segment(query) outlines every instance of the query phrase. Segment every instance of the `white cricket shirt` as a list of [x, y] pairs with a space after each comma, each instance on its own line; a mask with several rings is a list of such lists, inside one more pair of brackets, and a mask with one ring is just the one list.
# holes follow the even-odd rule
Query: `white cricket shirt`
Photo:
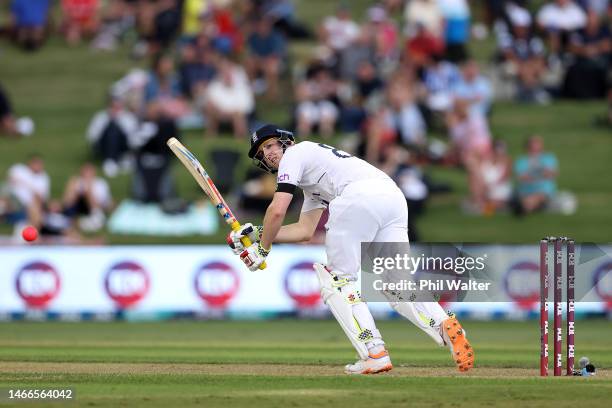
[[354, 182], [370, 179], [380, 179], [391, 180], [385, 173], [363, 160], [328, 145], [308, 141], [304, 141], [287, 148], [279, 164], [277, 183], [291, 184], [301, 188], [304, 194], [304, 201], [302, 213], [313, 209], [326, 207], [335, 198], [341, 195], [345, 187]]

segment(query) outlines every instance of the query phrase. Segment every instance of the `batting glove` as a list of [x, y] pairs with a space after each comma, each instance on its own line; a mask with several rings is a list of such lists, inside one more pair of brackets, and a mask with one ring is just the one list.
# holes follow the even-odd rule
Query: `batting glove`
[[226, 241], [234, 253], [234, 254], [239, 255], [246, 249], [244, 245], [240, 239], [246, 236], [251, 240], [251, 244], [252, 243], [260, 242], [263, 231], [263, 226], [254, 226], [250, 223], [246, 223], [240, 227], [237, 231], [232, 231], [226, 236]]
[[262, 247], [259, 243], [255, 243], [248, 247], [240, 254], [240, 258], [251, 271], [257, 271], [268, 255], [271, 249], [266, 249]]

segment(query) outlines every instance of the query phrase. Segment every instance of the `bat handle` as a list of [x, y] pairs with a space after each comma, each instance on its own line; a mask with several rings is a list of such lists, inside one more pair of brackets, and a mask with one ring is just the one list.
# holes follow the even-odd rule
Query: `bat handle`
[[[248, 247], [252, 245], [252, 243], [248, 236], [243, 236], [241, 239], [242, 244], [246, 247]], [[240, 225], [237, 221], [233, 223], [232, 223], [231, 227], [233, 231], [237, 231], [240, 227]], [[260, 271], [266, 269], [267, 265], [265, 261], [259, 266]]]

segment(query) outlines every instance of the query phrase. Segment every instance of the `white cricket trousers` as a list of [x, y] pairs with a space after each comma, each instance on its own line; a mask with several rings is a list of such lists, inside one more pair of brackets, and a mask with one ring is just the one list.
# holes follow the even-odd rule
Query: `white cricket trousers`
[[336, 275], [351, 281], [356, 281], [359, 275], [361, 262], [361, 242], [408, 242], [407, 225], [408, 218], [407, 205], [404, 195], [392, 179], [367, 179], [352, 183], [345, 187], [340, 196], [331, 201], [329, 205], [329, 217], [326, 226], [326, 240], [327, 264]]

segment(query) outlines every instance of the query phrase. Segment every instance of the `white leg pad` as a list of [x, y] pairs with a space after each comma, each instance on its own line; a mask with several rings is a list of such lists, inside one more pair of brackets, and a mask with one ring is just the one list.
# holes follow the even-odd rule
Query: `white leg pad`
[[335, 276], [322, 264], [314, 263], [313, 267], [317, 274], [321, 288], [321, 295], [323, 300], [327, 305], [356, 350], [361, 360], [367, 359], [369, 354], [365, 342], [373, 338], [380, 338], [380, 333], [375, 329], [373, 334], [371, 330], [362, 330], [353, 313], [353, 304], [361, 302], [359, 293], [354, 287], [354, 283], [346, 281], [340, 280]]
[[398, 313], [407, 319], [427, 334], [440, 346], [446, 346], [439, 329], [439, 325], [435, 325], [435, 320], [432, 318], [418, 311], [413, 302], [389, 302], [390, 306]]

